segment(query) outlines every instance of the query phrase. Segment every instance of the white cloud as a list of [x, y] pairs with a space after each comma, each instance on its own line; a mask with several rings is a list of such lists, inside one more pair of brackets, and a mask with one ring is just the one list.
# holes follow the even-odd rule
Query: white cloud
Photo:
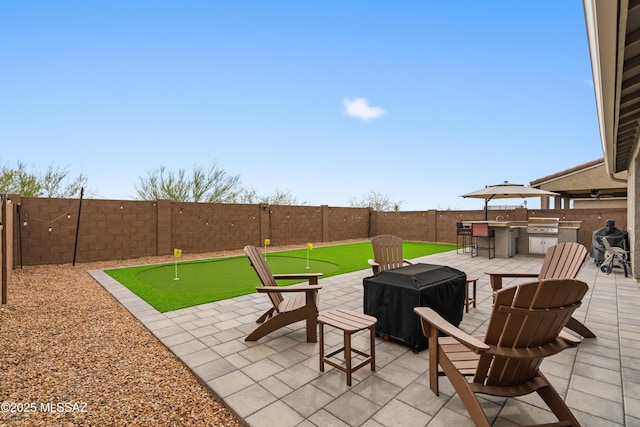
[[373, 107], [368, 104], [368, 100], [364, 98], [356, 98], [352, 100], [346, 98], [344, 99], [345, 113], [346, 115], [360, 119], [366, 121], [370, 119], [374, 119], [382, 116], [387, 113], [383, 108], [379, 107]]

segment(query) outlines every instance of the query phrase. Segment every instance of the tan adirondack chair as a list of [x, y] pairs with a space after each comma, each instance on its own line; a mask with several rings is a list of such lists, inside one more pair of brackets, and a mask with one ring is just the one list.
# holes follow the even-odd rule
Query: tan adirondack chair
[[412, 265], [410, 261], [403, 259], [402, 252], [402, 239], [392, 235], [379, 235], [371, 239], [374, 256], [373, 260], [369, 259], [368, 262], [372, 268], [374, 274], [389, 269], [400, 267], [406, 264]]
[[600, 267], [601, 271], [607, 274], [611, 273], [614, 267], [619, 267], [623, 268], [625, 277], [628, 277], [628, 272], [627, 265], [629, 262], [629, 258], [627, 250], [625, 248], [612, 246], [607, 238], [603, 236], [602, 241], [605, 248], [604, 254], [605, 258]]
[[[440, 375], [446, 375], [449, 379], [476, 425], [486, 427], [491, 425], [476, 395], [481, 394], [504, 397], [515, 397], [537, 392], [560, 421], [555, 424], [543, 424], [549, 426], [579, 426], [578, 422], [561, 397], [543, 374], [538, 369], [544, 358], [577, 345], [580, 340], [568, 334], [563, 334], [562, 330], [588, 289], [586, 283], [573, 279], [546, 279], [541, 281], [525, 283], [500, 290], [497, 294], [485, 336], [480, 338], [471, 336], [450, 324], [429, 307], [417, 307], [413, 310], [419, 315], [423, 331], [429, 342], [429, 380], [431, 390], [439, 396], [438, 380]], [[438, 332], [443, 332], [450, 337], [440, 337]], [[438, 373], [438, 366], [442, 368], [442, 373]], [[474, 376], [470, 381], [466, 376]]]
[[[319, 296], [318, 292], [321, 287], [318, 283], [318, 279], [323, 273], [280, 274], [273, 275], [267, 263], [264, 259], [259, 249], [253, 246], [246, 246], [244, 250], [263, 285], [256, 288], [259, 293], [267, 293], [274, 307], [269, 309], [255, 322], [260, 324], [244, 341], [255, 341], [280, 328], [299, 321], [306, 320], [307, 342], [317, 342], [317, 323]], [[287, 286], [278, 286], [275, 280], [291, 280], [298, 279], [308, 280], [308, 284], [298, 284]], [[289, 294], [285, 298], [283, 294]]]
[[[545, 255], [540, 272], [536, 273], [510, 272], [486, 272], [490, 277], [490, 284], [494, 294], [502, 288], [502, 278], [536, 278], [539, 280], [553, 278], [576, 278], [577, 274], [587, 258], [588, 252], [586, 248], [581, 244], [576, 242], [565, 242], [549, 247]], [[597, 336], [581, 322], [572, 317], [566, 326], [583, 337], [592, 338]]]

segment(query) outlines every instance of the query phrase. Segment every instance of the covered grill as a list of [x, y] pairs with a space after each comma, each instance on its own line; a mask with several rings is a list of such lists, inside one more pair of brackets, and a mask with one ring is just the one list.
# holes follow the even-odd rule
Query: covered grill
[[528, 250], [530, 254], [538, 254], [542, 255], [546, 254], [548, 248], [554, 245], [558, 244], [559, 230], [559, 218], [537, 218], [529, 218], [527, 228], [529, 249]]

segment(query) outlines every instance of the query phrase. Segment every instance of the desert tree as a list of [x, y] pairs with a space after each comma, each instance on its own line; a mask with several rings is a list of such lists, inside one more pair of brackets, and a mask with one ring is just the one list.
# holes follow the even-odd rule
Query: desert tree
[[139, 184], [135, 186], [138, 197], [144, 200], [158, 200], [165, 199], [173, 201], [219, 203], [230, 203], [236, 201], [241, 191], [239, 187], [240, 175], [229, 176], [226, 171], [218, 167], [215, 162], [207, 170], [197, 165], [189, 173], [185, 168], [174, 171], [169, 170], [164, 166], [148, 171], [147, 177], [140, 177]]
[[89, 179], [83, 173], [74, 178], [70, 177], [69, 165], [63, 168], [50, 164], [48, 168], [43, 172], [31, 170], [22, 162], [18, 161], [16, 167], [2, 166], [0, 169], [0, 193], [18, 194], [25, 197], [71, 198], [78, 195], [81, 188], [85, 187]]
[[299, 202], [297, 198], [292, 194], [290, 190], [274, 190], [272, 194], [268, 195], [259, 195], [255, 189], [251, 188], [252, 189], [246, 189], [242, 191], [239, 197], [239, 202], [244, 203], [251, 204], [264, 203], [272, 205], [305, 205], [307, 202]]
[[68, 166], [64, 168], [56, 167], [55, 168], [52, 163], [42, 175], [41, 174], [40, 180], [42, 187], [43, 196], [51, 198], [57, 197], [60, 198], [71, 198], [77, 196], [82, 188], [85, 188], [85, 193], [91, 193], [86, 187], [87, 187], [88, 178], [83, 174], [73, 178], [68, 177], [70, 172]]
[[353, 207], [367, 207], [377, 211], [399, 211], [402, 203], [402, 201], [394, 202], [391, 201], [390, 196], [376, 191], [371, 191], [358, 198], [353, 198], [349, 200], [349, 205]]

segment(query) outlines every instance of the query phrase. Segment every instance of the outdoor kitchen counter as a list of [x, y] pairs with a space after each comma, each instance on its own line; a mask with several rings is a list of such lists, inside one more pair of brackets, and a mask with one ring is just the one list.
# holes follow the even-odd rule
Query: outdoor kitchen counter
[[[491, 220], [487, 221], [463, 221], [463, 226], [471, 228], [473, 223], [485, 223], [489, 225], [489, 230], [493, 230], [495, 242], [495, 256], [499, 258], [506, 258], [510, 256], [514, 253], [513, 241], [510, 242], [510, 233], [515, 232], [517, 233], [520, 226], [524, 227], [526, 232], [526, 227], [527, 223], [524, 221], [496, 221]], [[480, 247], [487, 247], [488, 245], [487, 238], [480, 237], [478, 243]], [[478, 256], [488, 256], [488, 251], [485, 249], [480, 249]]]
[[[578, 238], [581, 221], [568, 221], [560, 220], [558, 226], [558, 232], [555, 234], [543, 234], [529, 235], [527, 229], [528, 221], [500, 221], [489, 220], [487, 221], [463, 221], [463, 226], [470, 227], [474, 223], [488, 223], [489, 229], [494, 231], [495, 241], [495, 256], [501, 258], [506, 258], [515, 255], [516, 253], [526, 255], [544, 255], [548, 246], [559, 243], [568, 242], [577, 242]], [[480, 251], [480, 256], [487, 256], [486, 251]], [[486, 241], [482, 241], [480, 245], [487, 246]]]

